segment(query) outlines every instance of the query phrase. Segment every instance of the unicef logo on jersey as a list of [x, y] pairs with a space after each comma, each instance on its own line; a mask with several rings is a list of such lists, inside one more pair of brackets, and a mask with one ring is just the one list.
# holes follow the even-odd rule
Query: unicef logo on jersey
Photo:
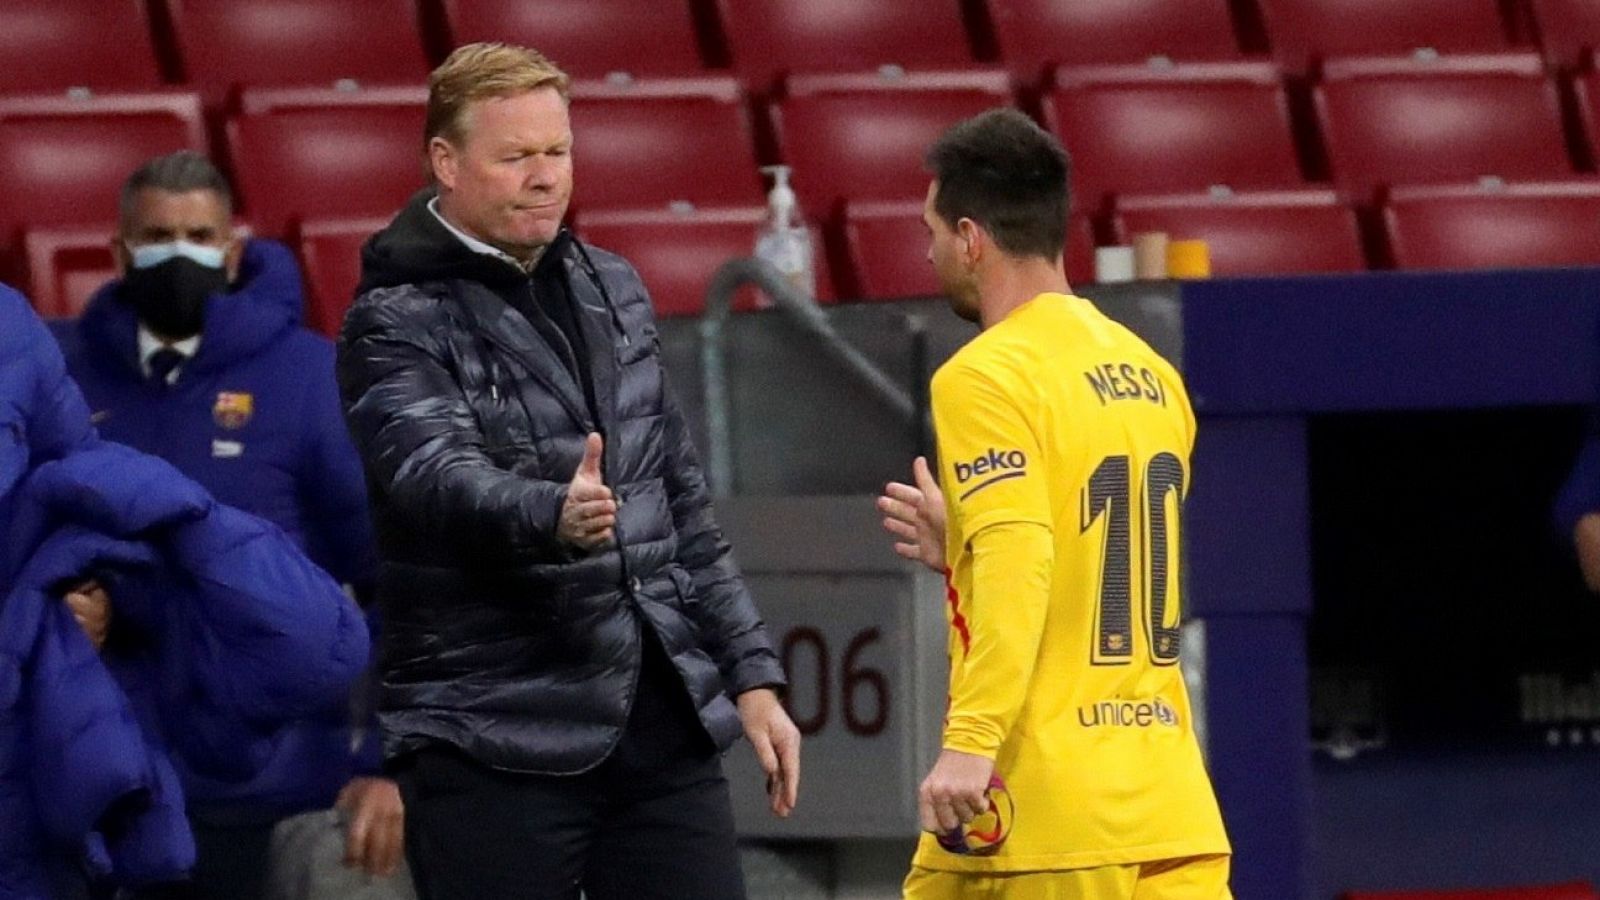
[[1021, 450], [1002, 450], [991, 447], [987, 452], [968, 462], [957, 462], [954, 467], [957, 483], [964, 485], [978, 478], [979, 482], [963, 493], [959, 498], [963, 500], [980, 490], [998, 482], [1026, 476], [1027, 457]]
[[1147, 701], [1106, 700], [1078, 709], [1078, 718], [1081, 726], [1087, 728], [1109, 727], [1130, 728], [1147, 728], [1157, 726], [1175, 728], [1181, 723], [1177, 711], [1163, 698], [1157, 697]]

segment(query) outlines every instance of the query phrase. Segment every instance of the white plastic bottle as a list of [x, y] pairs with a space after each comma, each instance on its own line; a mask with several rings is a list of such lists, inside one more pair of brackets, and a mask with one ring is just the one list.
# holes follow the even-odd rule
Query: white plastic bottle
[[[789, 183], [790, 167], [779, 165], [762, 168], [762, 172], [773, 176], [774, 184], [768, 196], [768, 216], [758, 235], [755, 247], [755, 256], [771, 265], [808, 298], [814, 298], [816, 289], [812, 238], [799, 209], [796, 196]], [[771, 305], [762, 295], [763, 304]]]

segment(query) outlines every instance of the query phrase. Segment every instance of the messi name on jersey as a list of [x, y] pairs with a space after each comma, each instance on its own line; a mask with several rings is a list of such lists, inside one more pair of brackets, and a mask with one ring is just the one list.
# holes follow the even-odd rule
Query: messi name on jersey
[[1167, 403], [1166, 388], [1157, 374], [1151, 369], [1142, 367], [1138, 368], [1128, 363], [1104, 363], [1086, 371], [1085, 376], [1103, 406], [1115, 401], [1144, 400], [1166, 407]]

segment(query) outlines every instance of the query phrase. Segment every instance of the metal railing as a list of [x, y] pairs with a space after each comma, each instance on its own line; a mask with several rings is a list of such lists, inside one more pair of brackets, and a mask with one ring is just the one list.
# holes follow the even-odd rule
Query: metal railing
[[[859, 381], [889, 412], [915, 429], [918, 436], [926, 432], [926, 403], [919, 389], [911, 392], [840, 335], [815, 300], [796, 288], [768, 263], [752, 258], [731, 260], [716, 271], [707, 289], [705, 311], [700, 323], [700, 348], [708, 438], [707, 476], [714, 496], [726, 496], [735, 492], [736, 480], [732, 438], [731, 404], [728, 377], [727, 328], [735, 294], [742, 286], [753, 285], [765, 291], [777, 310], [807, 337], [815, 342], [841, 369]], [[922, 317], [906, 317], [918, 373], [926, 365], [926, 337]]]

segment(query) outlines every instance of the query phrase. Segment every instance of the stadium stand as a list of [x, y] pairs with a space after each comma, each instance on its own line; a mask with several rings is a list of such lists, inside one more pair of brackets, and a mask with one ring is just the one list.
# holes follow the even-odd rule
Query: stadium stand
[[205, 130], [198, 96], [180, 90], [131, 94], [76, 94], [0, 96], [0, 197], [0, 240], [12, 241], [20, 228], [65, 224], [74, 226], [115, 220], [117, 195], [123, 181], [141, 163], [154, 156], [182, 149], [206, 150]]
[[506, 41], [542, 49], [575, 78], [599, 78], [619, 72], [637, 76], [694, 76], [703, 68], [689, 0], [543, 0], [535, 4], [522, 0], [445, 0], [444, 7], [453, 41], [458, 45], [479, 41]]
[[[844, 215], [844, 227], [852, 277], [849, 295], [874, 300], [938, 296], [939, 286], [928, 256], [930, 239], [922, 219], [923, 203], [919, 201], [867, 202], [847, 203]], [[1091, 220], [1082, 216], [1073, 218], [1069, 229], [1066, 261], [1069, 281], [1075, 283], [1092, 281], [1093, 276], [1094, 237]]]
[[1317, 111], [1326, 140], [1335, 182], [1347, 198], [1364, 202], [1375, 188], [1386, 184], [1464, 181], [1491, 175], [1513, 180], [1561, 178], [1574, 174], [1563, 129], [1561, 103], [1557, 85], [1546, 76], [1537, 53], [1481, 56], [1367, 58], [1332, 61], [1325, 66], [1325, 79], [1316, 89]]
[[738, 81], [725, 77], [643, 80], [637, 82], [589, 81], [573, 85], [572, 124], [577, 140], [574, 150], [576, 177], [574, 205], [577, 209], [648, 208], [683, 201], [705, 206], [738, 206], [761, 202], [762, 188], [758, 174], [749, 114]]
[[990, 108], [1012, 103], [1009, 81], [1003, 73], [963, 72], [956, 73], [844, 74], [790, 78], [787, 97], [772, 112], [783, 157], [794, 169], [794, 185], [808, 214], [832, 219], [846, 200], [907, 200], [924, 198], [929, 180], [921, 164], [926, 147], [950, 125]]
[[142, 90], [160, 87], [161, 76], [143, 0], [8, 0], [0, 6], [0, 62], [0, 87], [9, 92], [46, 91], [82, 87], [97, 90]]
[[1383, 213], [1390, 248], [1397, 267], [1409, 269], [1503, 268], [1594, 264], [1600, 261], [1600, 181], [1407, 187], [1393, 189]]
[[1507, 29], [1497, 0], [1278, 0], [1259, 0], [1275, 55], [1291, 71], [1305, 71], [1317, 60], [1342, 56], [1405, 54], [1425, 47], [1443, 53], [1494, 53], [1509, 50]]
[[1135, 3], [1074, 3], [1057, 0], [990, 0], [989, 6], [1002, 53], [1008, 66], [1023, 80], [1033, 80], [1058, 65], [1142, 63], [1153, 57], [1192, 61], [1232, 60], [1240, 56], [1227, 0], [1164, 0]]
[[786, 0], [717, 0], [730, 46], [734, 66], [755, 90], [765, 89], [777, 77], [795, 73], [868, 71], [888, 64], [908, 68], [971, 67], [973, 62], [959, 0], [808, 0], [802, 4]]
[[1266, 63], [1203, 64], [1060, 68], [1055, 89], [1044, 101], [1045, 119], [1074, 156], [1074, 204], [1081, 209], [1098, 209], [1108, 195], [1123, 192], [1153, 193], [1203, 189], [1220, 184], [1236, 189], [1297, 187], [1303, 182], [1295, 153], [1287, 101], [1275, 70]]
[[[618, 210], [583, 213], [578, 220], [578, 232], [591, 243], [624, 256], [636, 267], [649, 289], [659, 316], [697, 315], [704, 307], [705, 289], [716, 270], [731, 259], [750, 256], [766, 211], [760, 206], [736, 208]], [[831, 302], [836, 296], [819, 235], [813, 233], [817, 294], [821, 302]], [[735, 309], [745, 311], [758, 307], [756, 291], [744, 290], [736, 298]]]
[[354, 297], [360, 278], [360, 251], [366, 239], [389, 223], [389, 218], [359, 219], [314, 219], [301, 222], [297, 230], [295, 246], [303, 267], [307, 290], [305, 322], [307, 326], [331, 337], [337, 334], [345, 314]]
[[1113, 221], [1115, 234], [1122, 243], [1143, 232], [1165, 232], [1172, 239], [1201, 239], [1208, 243], [1213, 275], [1230, 276], [1361, 271], [1367, 266], [1356, 214], [1330, 190], [1308, 189], [1295, 191], [1233, 193], [1224, 191], [1193, 194], [1119, 197]]
[[424, 184], [422, 132], [426, 91], [418, 87], [356, 90], [322, 89], [266, 89], [243, 93], [240, 112], [227, 121], [228, 146], [243, 211], [263, 236], [285, 237], [296, 219], [390, 215]]
[[187, 77], [214, 106], [231, 90], [242, 87], [331, 85], [345, 78], [372, 84], [416, 83], [425, 78], [430, 67], [422, 43], [415, 0], [166, 0], [174, 27], [176, 43]]

